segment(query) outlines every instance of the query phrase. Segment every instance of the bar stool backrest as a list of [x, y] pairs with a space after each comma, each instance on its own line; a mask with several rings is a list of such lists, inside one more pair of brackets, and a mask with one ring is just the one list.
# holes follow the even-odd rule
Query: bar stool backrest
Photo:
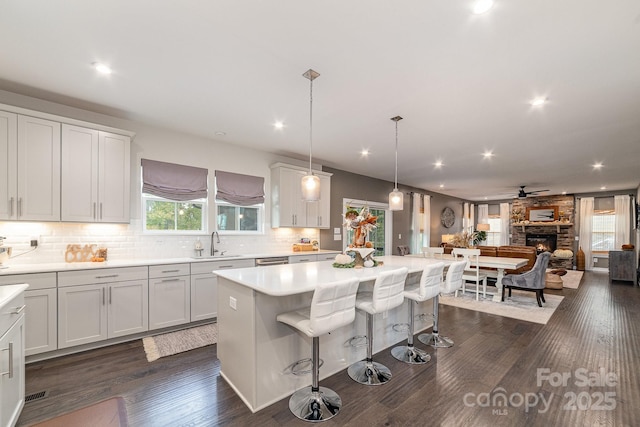
[[466, 265], [467, 265], [467, 261], [463, 260], [464, 261], [457, 261], [450, 264], [446, 274], [446, 278], [440, 291], [445, 294], [453, 293], [454, 292], [462, 287], [463, 279], [462, 279]]
[[316, 288], [313, 295], [311, 304], [309, 322], [309, 336], [319, 336], [351, 323], [355, 320], [355, 307], [356, 297], [359, 281], [356, 277], [345, 280], [319, 284]]
[[380, 273], [376, 279], [374, 286], [372, 300], [372, 309], [374, 313], [378, 313], [386, 311], [401, 305], [404, 301], [404, 289], [408, 271], [407, 267], [403, 267], [398, 269]]
[[441, 262], [437, 263], [431, 264], [424, 269], [420, 280], [419, 295], [423, 300], [433, 298], [439, 294], [443, 279], [443, 273], [445, 264]]

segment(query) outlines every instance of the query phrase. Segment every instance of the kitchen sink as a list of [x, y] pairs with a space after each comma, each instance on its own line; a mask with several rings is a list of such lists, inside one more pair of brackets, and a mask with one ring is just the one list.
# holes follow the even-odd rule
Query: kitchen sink
[[191, 257], [191, 259], [198, 260], [208, 260], [221, 259], [230, 258], [241, 257], [241, 255], [235, 254], [227, 254], [223, 255], [207, 255], [201, 256]]

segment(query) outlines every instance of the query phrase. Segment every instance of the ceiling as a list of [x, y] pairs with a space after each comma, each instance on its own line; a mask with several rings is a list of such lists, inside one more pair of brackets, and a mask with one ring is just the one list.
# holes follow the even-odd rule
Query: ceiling
[[[472, 1], [410, 0], [399, 2], [361, 0], [312, 2], [301, 0], [258, 1], [78, 0], [0, 0], [0, 89], [187, 132], [217, 140], [309, 160], [310, 82], [301, 75], [310, 67], [322, 75], [313, 82], [313, 158], [316, 163], [390, 181], [394, 181], [395, 123], [389, 119], [398, 115], [398, 183], [472, 200], [494, 200], [514, 197], [522, 184], [527, 191], [547, 189], [549, 194], [635, 189], [640, 183], [640, 3], [636, 0], [536, 0], [496, 0], [492, 10], [478, 16], [471, 13]], [[110, 76], [98, 75], [91, 65], [102, 61], [114, 70]], [[533, 107], [529, 101], [538, 97], [548, 100], [542, 107]], [[272, 124], [282, 120], [284, 128], [277, 131]], [[365, 148], [371, 151], [366, 158], [359, 153]], [[591, 167], [601, 161], [601, 170]]]

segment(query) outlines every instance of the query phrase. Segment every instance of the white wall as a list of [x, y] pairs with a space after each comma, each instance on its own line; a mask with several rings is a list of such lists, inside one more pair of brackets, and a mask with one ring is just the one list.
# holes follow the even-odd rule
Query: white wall
[[[319, 240], [319, 232], [315, 229], [271, 229], [269, 192], [270, 184], [270, 165], [278, 161], [305, 166], [305, 162], [286, 158], [268, 153], [173, 131], [135, 121], [104, 115], [3, 91], [0, 91], [0, 103], [6, 104], [132, 131], [136, 133], [131, 145], [131, 223], [127, 225], [102, 224], [45, 223], [0, 222], [0, 235], [8, 237], [4, 244], [13, 246], [14, 255], [25, 254], [9, 261], [15, 264], [53, 262], [63, 262], [67, 244], [97, 244], [108, 248], [109, 259], [132, 259], [181, 257], [194, 255], [193, 247], [198, 236], [171, 236], [143, 235], [140, 218], [141, 205], [140, 196], [140, 159], [145, 158], [205, 168], [209, 170], [210, 193], [209, 198], [209, 230], [213, 231], [215, 224], [212, 184], [216, 169], [264, 177], [267, 196], [265, 207], [265, 234], [258, 236], [221, 236], [221, 244], [216, 247], [233, 253], [249, 254], [275, 251], [290, 250], [292, 244], [304, 237]], [[38, 238], [40, 245], [35, 251], [27, 253], [32, 236]], [[208, 252], [209, 235], [200, 237]]]

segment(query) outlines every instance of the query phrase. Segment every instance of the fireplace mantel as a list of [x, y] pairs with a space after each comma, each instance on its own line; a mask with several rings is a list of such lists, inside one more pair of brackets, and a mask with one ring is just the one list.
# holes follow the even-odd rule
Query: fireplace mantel
[[548, 222], [531, 222], [523, 223], [525, 222], [512, 223], [513, 226], [521, 226], [522, 232], [525, 232], [525, 227], [546, 227], [555, 226], [558, 234], [560, 231], [560, 227], [573, 226], [573, 223], [570, 223], [558, 221], [550, 221]]

